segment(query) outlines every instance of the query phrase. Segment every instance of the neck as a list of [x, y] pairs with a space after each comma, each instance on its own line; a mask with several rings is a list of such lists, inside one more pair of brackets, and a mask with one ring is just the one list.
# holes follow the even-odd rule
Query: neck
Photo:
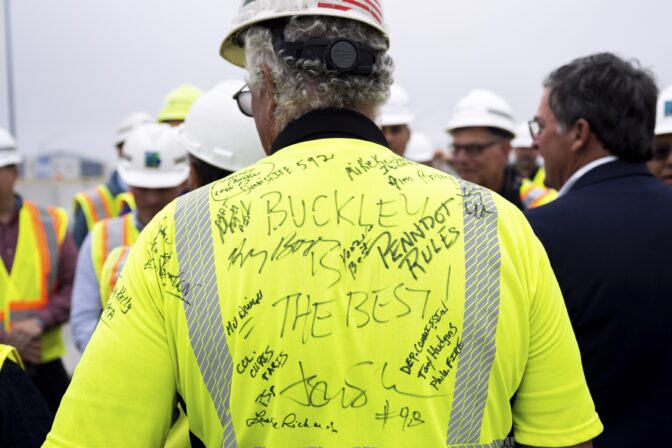
[[152, 214], [144, 213], [138, 210], [136, 213], [137, 219], [143, 228], [152, 220], [153, 216]]
[[5, 223], [9, 222], [14, 215], [15, 211], [16, 199], [14, 194], [6, 196], [0, 197], [0, 222]]
[[569, 165], [566, 173], [564, 179], [563, 186], [572, 175], [585, 166], [594, 161], [611, 155], [612, 154], [601, 147], [596, 147], [584, 152], [578, 153]]
[[505, 174], [505, 170], [503, 170], [498, 176], [498, 177], [492, 179], [492, 182], [488, 183], [485, 187], [491, 190], [500, 194], [503, 193], [504, 189]]

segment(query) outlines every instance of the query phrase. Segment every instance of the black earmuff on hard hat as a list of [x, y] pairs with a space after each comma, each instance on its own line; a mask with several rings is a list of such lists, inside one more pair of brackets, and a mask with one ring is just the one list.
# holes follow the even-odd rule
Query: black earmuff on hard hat
[[284, 30], [286, 23], [279, 22], [270, 26], [273, 37], [273, 48], [277, 55], [286, 58], [291, 58], [295, 60], [319, 60], [324, 62], [328, 68], [343, 74], [352, 74], [364, 76], [368, 76], [372, 73], [376, 60], [376, 53], [373, 48], [365, 44], [346, 38], [329, 38], [309, 39], [304, 41], [288, 42], [284, 40]]

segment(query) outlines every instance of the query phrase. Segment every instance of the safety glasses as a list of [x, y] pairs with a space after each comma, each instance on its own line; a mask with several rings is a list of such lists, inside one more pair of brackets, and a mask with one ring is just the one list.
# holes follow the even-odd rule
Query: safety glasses
[[249, 117], [254, 117], [252, 106], [252, 97], [250, 89], [248, 84], [245, 84], [235, 95], [234, 93], [233, 99], [236, 101], [240, 111], [245, 115]]

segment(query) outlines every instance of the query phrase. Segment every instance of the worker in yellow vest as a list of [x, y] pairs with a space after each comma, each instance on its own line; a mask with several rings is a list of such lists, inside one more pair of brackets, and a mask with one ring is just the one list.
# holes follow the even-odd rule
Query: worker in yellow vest
[[516, 137], [512, 140], [511, 145], [513, 149], [514, 161], [513, 167], [516, 171], [522, 180], [520, 191], [520, 199], [525, 209], [532, 209], [549, 203], [557, 198], [557, 191], [545, 185], [545, 170], [540, 161], [539, 148], [534, 145], [531, 135], [528, 122], [524, 122], [519, 124], [516, 130]]
[[242, 1], [239, 15], [221, 49], [224, 58], [248, 69], [249, 85], [234, 96], [242, 112], [254, 117], [266, 159], [178, 199], [157, 215], [137, 240], [47, 439], [46, 447], [120, 446], [162, 446], [176, 401], [184, 402], [191, 432], [207, 447], [358, 447], [505, 447], [513, 425], [517, 444], [541, 447], [584, 445], [602, 430], [583, 374], [580, 355], [558, 285], [545, 253], [523, 216], [513, 205], [490, 191], [393, 154], [374, 119], [392, 84], [392, 64], [380, 0], [361, 8], [299, 0]]
[[7, 132], [0, 128], [0, 343], [15, 346], [26, 364], [27, 372], [54, 414], [69, 383], [69, 379], [61, 360], [65, 350], [61, 334], [61, 326], [68, 320], [72, 285], [77, 255], [77, 250], [71, 236], [67, 232], [67, 214], [63, 209], [52, 207], [43, 207], [23, 198], [15, 192], [15, 185], [18, 178], [18, 164], [22, 162], [15, 143]]
[[174, 127], [179, 126], [185, 119], [194, 102], [202, 95], [202, 91], [197, 87], [190, 84], [183, 84], [167, 94], [164, 100], [164, 104], [158, 116], [159, 123], [164, 123]]
[[98, 222], [86, 238], [80, 252], [73, 291], [71, 325], [74, 340], [77, 347], [83, 351], [95, 329], [102, 310], [100, 292], [101, 274], [105, 261], [110, 253], [115, 247], [132, 245], [138, 237], [139, 233], [164, 206], [177, 197], [185, 188], [189, 173], [187, 153], [178, 142], [173, 128], [165, 124], [146, 124], [135, 128], [128, 137], [123, 149], [122, 160], [119, 166], [119, 174], [122, 180], [128, 184], [136, 202], [136, 210], [123, 216]]
[[[241, 114], [232, 98], [246, 83], [239, 80], [224, 80], [202, 95], [192, 106], [183, 124], [178, 127], [176, 134], [179, 141], [189, 153], [190, 179], [190, 187], [194, 190], [226, 177], [239, 170], [256, 162], [265, 156], [252, 119]], [[112, 250], [106, 260], [101, 271], [100, 289], [103, 308], [104, 308], [128, 256], [131, 246], [122, 246]]]
[[41, 446], [45, 439], [52, 423], [53, 417], [42, 397], [24, 370], [22, 362], [15, 348], [11, 346], [0, 344], [0, 447], [16, 447], [37, 448]]
[[[90, 190], [78, 193], [74, 198], [74, 215], [73, 234], [77, 247], [81, 247], [84, 239], [95, 223], [101, 220], [116, 217], [126, 213], [134, 208], [135, 204], [132, 196], [128, 191], [128, 187], [115, 169], [107, 183], [101, 184]], [[136, 112], [124, 118], [118, 127], [114, 141], [118, 157], [121, 161], [124, 142], [132, 130], [141, 125], [154, 122], [154, 118], [143, 112]]]

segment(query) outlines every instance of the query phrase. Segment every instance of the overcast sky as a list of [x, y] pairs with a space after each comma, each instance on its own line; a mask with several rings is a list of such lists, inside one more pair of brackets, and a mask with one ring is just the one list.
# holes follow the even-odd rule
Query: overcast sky
[[[11, 1], [15, 88], [19, 144], [27, 155], [63, 147], [107, 161], [113, 158], [113, 135], [120, 118], [137, 109], [157, 114], [166, 92], [186, 81], [207, 90], [224, 78], [244, 77], [246, 73], [218, 58], [219, 44], [237, 10], [239, 0], [0, 0]], [[550, 70], [579, 56], [600, 51], [613, 51], [628, 58], [635, 57], [656, 73], [659, 87], [672, 84], [672, 0], [566, 0], [560, 1], [532, 0], [417, 0], [412, 2], [383, 0], [391, 35], [391, 52], [396, 62], [395, 79], [409, 91], [418, 117], [414, 128], [428, 133], [437, 145], [445, 144], [444, 126], [455, 103], [473, 87], [489, 88], [505, 97], [513, 107], [518, 122], [534, 116], [542, 90], [541, 81]], [[0, 126], [8, 126], [5, 41], [3, 31], [0, 53]]]

